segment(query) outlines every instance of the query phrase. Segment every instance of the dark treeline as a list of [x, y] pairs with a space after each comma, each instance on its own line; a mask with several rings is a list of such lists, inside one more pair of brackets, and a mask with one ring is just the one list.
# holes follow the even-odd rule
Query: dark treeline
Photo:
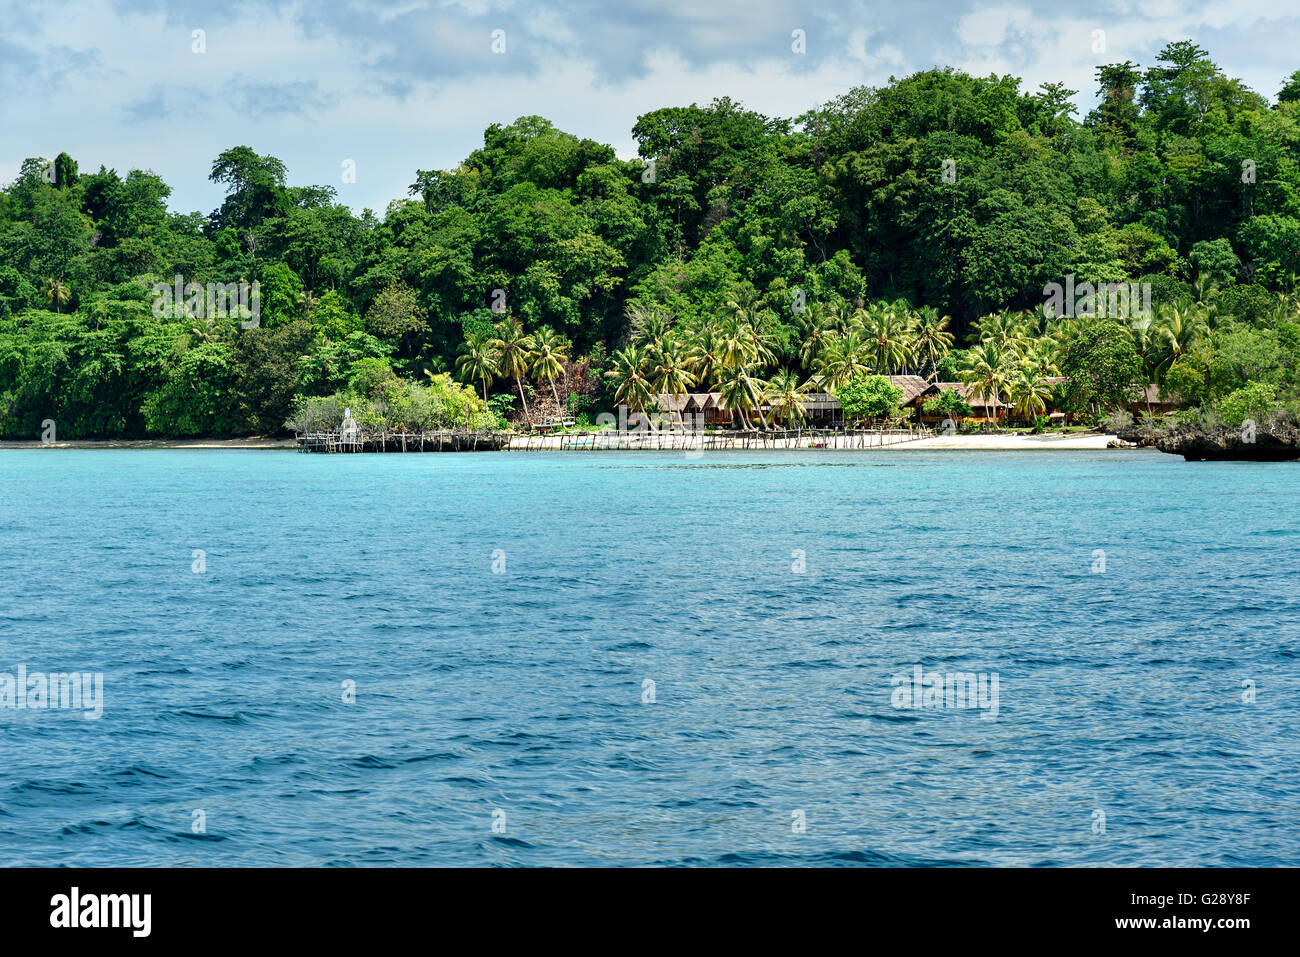
[[[1294, 392], [1300, 252], [1300, 71], [1270, 101], [1224, 74], [1196, 44], [1174, 42], [1147, 68], [1128, 62], [1099, 68], [1099, 108], [1080, 118], [1059, 83], [1026, 93], [1016, 78], [933, 70], [850, 93], [796, 118], [768, 118], [727, 99], [646, 113], [632, 127], [641, 158], [622, 162], [611, 147], [565, 133], [538, 116], [487, 128], [483, 144], [452, 171], [417, 171], [409, 199], [356, 217], [327, 186], [291, 186], [283, 162], [240, 145], [219, 155], [209, 175], [228, 192], [210, 215], [168, 212], [169, 186], [148, 170], [86, 172], [71, 156], [30, 160], [0, 195], [0, 436], [32, 439], [51, 418], [61, 438], [275, 433], [306, 411], [356, 402], [364, 414], [441, 425], [560, 410], [583, 416], [660, 391], [718, 388], [741, 413], [765, 394], [842, 386], [864, 371], [970, 379], [1010, 394], [1017, 377], [1080, 369], [1098, 347], [1126, 369], [1118, 378], [1174, 383], [1186, 402], [1206, 410], [1249, 387], [1280, 403]], [[1124, 337], [1094, 320], [1043, 316], [1044, 286], [1070, 277], [1094, 283], [1149, 282], [1156, 313], [1153, 324], [1116, 323]], [[258, 283], [261, 303], [257, 326], [201, 308], [159, 316], [155, 284]], [[1115, 391], [1106, 383], [1074, 399], [1094, 406]]]

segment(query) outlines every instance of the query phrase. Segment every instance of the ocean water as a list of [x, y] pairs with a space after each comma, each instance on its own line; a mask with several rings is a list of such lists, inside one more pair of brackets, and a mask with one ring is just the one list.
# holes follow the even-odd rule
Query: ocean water
[[[946, 452], [614, 453], [310, 456], [270, 451], [20, 450], [0, 454], [0, 672], [102, 672], [103, 717], [65, 709], [0, 709], [0, 865], [1300, 865], [1300, 594], [1300, 465], [1197, 463], [1149, 452]], [[910, 683], [915, 670], [998, 676], [997, 707], [900, 707], [894, 676]]]

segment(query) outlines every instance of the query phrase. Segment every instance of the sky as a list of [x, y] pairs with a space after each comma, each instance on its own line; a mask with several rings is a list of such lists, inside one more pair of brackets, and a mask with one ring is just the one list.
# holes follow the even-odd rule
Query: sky
[[1081, 116], [1095, 103], [1095, 66], [1129, 59], [1147, 67], [1167, 41], [1193, 38], [1225, 71], [1271, 99], [1300, 63], [1300, 5], [1270, 0], [1078, 0], [896, 0], [892, 2], [780, 0], [353, 0], [309, 3], [218, 0], [0, 0], [0, 183], [12, 181], [24, 158], [69, 152], [84, 171], [150, 169], [173, 187], [170, 205], [176, 212], [209, 212], [221, 204], [221, 188], [206, 179], [215, 156], [240, 144], [285, 161], [291, 184], [331, 184], [346, 205], [383, 211], [391, 200], [405, 197], [418, 169], [451, 168], [479, 145], [486, 126], [538, 113], [571, 133], [611, 144], [622, 158], [636, 155], [630, 131], [638, 115], [664, 106], [704, 104], [723, 94], [768, 115], [793, 116], [856, 87], [938, 66], [1023, 77], [1028, 91], [1049, 80], [1075, 88]]

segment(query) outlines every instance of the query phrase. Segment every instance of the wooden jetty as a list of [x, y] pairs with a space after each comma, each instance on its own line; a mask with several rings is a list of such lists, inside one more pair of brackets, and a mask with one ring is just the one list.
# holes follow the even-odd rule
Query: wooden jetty
[[299, 452], [329, 453], [394, 452], [449, 452], [496, 451], [506, 448], [511, 438], [507, 433], [453, 431], [410, 433], [384, 432], [374, 433], [333, 431], [327, 432], [299, 433], [295, 436]]

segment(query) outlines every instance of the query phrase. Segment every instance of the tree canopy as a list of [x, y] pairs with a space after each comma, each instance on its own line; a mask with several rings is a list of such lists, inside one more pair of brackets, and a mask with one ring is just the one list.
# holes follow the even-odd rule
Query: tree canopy
[[[1043, 407], [1044, 381], [1062, 372], [1078, 379], [1068, 399], [1080, 407], [1123, 402], [1137, 380], [1176, 384], [1187, 401], [1213, 405], [1250, 382], [1268, 380], [1278, 403], [1295, 397], [1300, 259], [1300, 71], [1280, 80], [1275, 104], [1228, 75], [1194, 42], [1170, 42], [1148, 66], [1126, 61], [1097, 68], [1098, 107], [1078, 118], [1063, 84], [1026, 91], [1018, 78], [936, 69], [850, 91], [797, 117], [765, 117], [730, 99], [654, 110], [634, 120], [635, 159], [532, 115], [486, 128], [482, 144], [453, 169], [415, 171], [408, 198], [355, 215], [326, 186], [294, 186], [283, 162], [243, 144], [221, 152], [207, 174], [227, 195], [210, 214], [169, 211], [170, 187], [149, 170], [90, 169], [85, 157], [30, 158], [0, 194], [0, 436], [32, 438], [47, 417], [69, 438], [277, 431], [306, 401], [345, 394], [357, 370], [378, 364], [409, 383], [452, 373], [484, 400], [532, 414], [599, 411], [627, 398], [692, 387], [720, 392], [742, 415], [791, 406], [802, 388], [838, 389], [872, 373], [981, 377], [1029, 415]], [[1145, 283], [1153, 290], [1156, 315], [1150, 327], [1041, 315], [1045, 286], [1070, 276], [1093, 283]], [[187, 308], [157, 317], [155, 289], [258, 284], [260, 322]]]

